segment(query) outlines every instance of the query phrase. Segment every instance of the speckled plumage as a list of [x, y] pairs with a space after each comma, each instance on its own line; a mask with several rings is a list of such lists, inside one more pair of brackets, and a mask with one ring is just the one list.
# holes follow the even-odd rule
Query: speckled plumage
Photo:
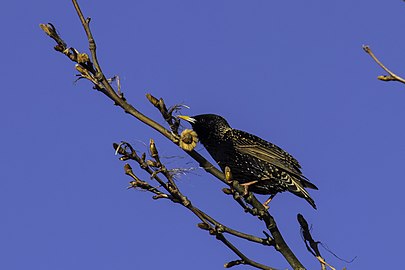
[[300, 197], [305, 198], [316, 210], [316, 205], [305, 188], [318, 189], [315, 185], [309, 182], [307, 178], [301, 174], [301, 167], [297, 160], [288, 153], [277, 146], [258, 137], [249, 133], [231, 128], [225, 119], [220, 116], [212, 114], [205, 114], [191, 117], [196, 121], [190, 121], [201, 142], [223, 171], [227, 165], [231, 170], [233, 179], [241, 183], [248, 183], [254, 181], [259, 181], [248, 187], [250, 191], [260, 194], [274, 194], [285, 191], [288, 191]]

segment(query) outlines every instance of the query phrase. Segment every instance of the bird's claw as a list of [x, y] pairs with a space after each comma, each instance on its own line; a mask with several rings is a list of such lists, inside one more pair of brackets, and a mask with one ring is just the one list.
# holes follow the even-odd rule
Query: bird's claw
[[258, 182], [257, 179], [256, 181], [246, 182], [248, 183], [243, 183], [240, 185], [244, 187], [244, 191], [243, 196], [246, 196], [248, 194], [249, 190], [248, 191], [249, 186], [254, 184]]
[[275, 194], [271, 195], [263, 204], [264, 207], [267, 211], [269, 208], [269, 204], [275, 196]]

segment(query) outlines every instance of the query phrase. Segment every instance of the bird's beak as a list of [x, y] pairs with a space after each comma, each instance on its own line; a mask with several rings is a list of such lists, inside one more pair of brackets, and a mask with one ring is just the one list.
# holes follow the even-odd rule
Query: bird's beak
[[188, 122], [192, 123], [192, 124], [196, 123], [196, 119], [193, 118], [189, 116], [179, 115], [177, 117]]

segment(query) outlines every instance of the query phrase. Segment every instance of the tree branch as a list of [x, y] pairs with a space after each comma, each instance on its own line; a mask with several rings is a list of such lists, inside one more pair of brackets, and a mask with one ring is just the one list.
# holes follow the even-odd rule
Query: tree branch
[[[180, 138], [177, 132], [179, 122], [171, 115], [173, 111], [166, 110], [162, 99], [159, 100], [159, 106], [154, 105], [159, 109], [163, 117], [168, 123], [171, 130], [165, 128], [153, 120], [141, 113], [128, 103], [121, 93], [117, 93], [111, 85], [103, 73], [97, 58], [96, 49], [96, 44], [90, 29], [90, 18], [85, 18], [76, 0], [72, 0], [73, 3], [87, 36], [92, 60], [85, 53], [81, 53], [73, 48], [68, 48], [65, 42], [59, 37], [54, 26], [50, 24], [47, 25], [41, 24], [41, 28], [53, 39], [58, 43], [54, 49], [64, 54], [71, 60], [77, 63], [76, 68], [80, 73], [80, 78], [85, 78], [89, 80], [94, 84], [94, 88], [107, 96], [114, 101], [115, 105], [119, 106], [126, 112], [157, 131], [178, 146], [180, 143]], [[272, 235], [273, 239], [259, 240], [254, 238], [250, 238], [253, 242], [270, 243], [280, 252], [294, 269], [305, 269], [283, 239], [274, 219], [263, 205], [257, 199], [251, 192], [246, 193], [244, 188], [236, 181], [229, 182], [225, 180], [224, 174], [197, 152], [193, 150], [191, 151], [185, 151], [188, 155], [198, 162], [200, 167], [220, 180], [231, 187], [235, 192], [234, 197], [240, 198], [240, 194], [244, 194], [243, 198], [246, 203], [252, 206], [250, 210], [245, 205], [244, 210], [264, 221], [266, 227]], [[187, 197], [182, 196], [175, 184], [170, 179], [168, 171], [163, 167], [160, 168], [161, 171], [154, 171], [147, 165], [144, 157], [142, 158], [137, 157], [136, 159], [140, 165], [148, 169], [146, 170], [176, 199], [183, 200]], [[135, 180], [137, 187], [142, 187], [154, 193], [157, 198], [164, 197], [169, 195], [165, 193], [161, 194], [156, 192], [155, 188], [147, 186], [144, 181], [138, 182]], [[245, 235], [236, 233], [232, 230], [224, 232], [243, 238], [249, 238]], [[203, 218], [204, 222], [210, 222], [208, 217], [200, 214], [202, 213], [196, 210], [195, 214]], [[162, 172], [169, 181], [168, 184], [156, 175]], [[243, 257], [238, 264], [250, 262], [247, 258]], [[183, 205], [190, 201], [186, 200], [181, 202]], [[238, 203], [243, 207], [240, 200], [237, 199]], [[154, 160], [158, 164], [160, 160]], [[235, 252], [239, 257], [239, 253]], [[129, 174], [133, 179], [135, 178]], [[149, 100], [153, 103], [148, 96]]]
[[[140, 180], [134, 173], [130, 165], [126, 163], [124, 167], [126, 173], [134, 180], [130, 182], [131, 188], [140, 188], [155, 194], [154, 199], [166, 198], [171, 200], [172, 202], [180, 204], [188, 209], [202, 221], [198, 227], [208, 231], [211, 235], [215, 235], [217, 239], [234, 252], [240, 259], [238, 264], [250, 265], [259, 269], [270, 270], [275, 269], [253, 261], [250, 259], [231, 243], [224, 235], [225, 233], [253, 242], [268, 246], [274, 245], [274, 241], [269, 237], [263, 239], [252, 235], [246, 234], [230, 228], [220, 223], [198, 208], [192, 205], [191, 201], [187, 197], [183, 195], [174, 181], [172, 176], [165, 166], [161, 163], [157, 149], [154, 140], [150, 139], [150, 150], [153, 160], [146, 160], [146, 153], [139, 157], [131, 145], [125, 142], [113, 145], [116, 152], [122, 155], [119, 160], [126, 160], [130, 159], [136, 161], [140, 166], [144, 170], [164, 188], [168, 193], [162, 192], [145, 181]], [[157, 174], [162, 174], [168, 180], [167, 182], [160, 178]], [[226, 266], [230, 267], [237, 264], [227, 263]], [[131, 152], [126, 152], [127, 148]]]
[[377, 77], [379, 80], [384, 81], [397, 81], [405, 84], [405, 79], [397, 75], [390, 70], [384, 65], [382, 63], [374, 54], [371, 49], [368, 45], [363, 45], [363, 49], [380, 67], [386, 71], [389, 75], [381, 75]]

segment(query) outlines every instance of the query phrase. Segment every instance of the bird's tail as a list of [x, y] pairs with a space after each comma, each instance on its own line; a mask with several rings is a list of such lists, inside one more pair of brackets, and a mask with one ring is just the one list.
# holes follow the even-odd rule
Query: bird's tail
[[302, 179], [301, 177], [300, 181], [302, 185], [306, 188], [308, 188], [318, 190], [318, 187], [312, 183], [308, 180], [306, 179]]
[[298, 196], [305, 199], [314, 209], [317, 209], [316, 205], [314, 201], [310, 196], [310, 195], [305, 189], [305, 187], [314, 189], [318, 189], [315, 185], [306, 180], [301, 178], [299, 179], [296, 178], [287, 174], [287, 178], [289, 178], [287, 181], [289, 191]]
[[309, 196], [305, 197], [304, 197], [309, 204], [316, 210], [317, 208], [315, 203], [313, 199]]

